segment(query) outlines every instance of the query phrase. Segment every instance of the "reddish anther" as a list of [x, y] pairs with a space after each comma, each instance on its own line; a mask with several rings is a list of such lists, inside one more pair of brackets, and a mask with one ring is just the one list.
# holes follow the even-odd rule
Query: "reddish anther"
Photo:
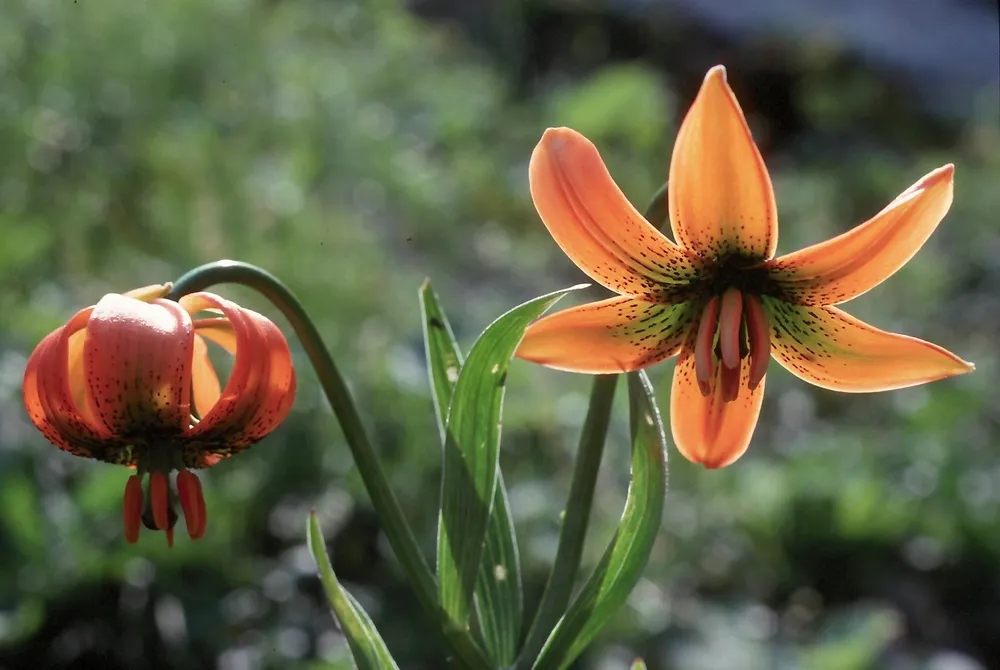
[[695, 371], [699, 388], [703, 396], [709, 396], [711, 392], [711, 382], [715, 375], [716, 363], [714, 349], [714, 342], [718, 324], [719, 304], [719, 299], [716, 295], [708, 303], [703, 310], [696, 335], [695, 348]]
[[165, 474], [159, 471], [151, 473], [149, 486], [150, 500], [154, 523], [158, 530], [166, 530], [170, 527], [169, 518], [169, 496], [168, 483]]
[[740, 342], [743, 298], [741, 293], [738, 289], [730, 288], [722, 295], [719, 322], [719, 341], [723, 366], [730, 369], [739, 369], [741, 360], [740, 353]]
[[178, 472], [176, 483], [181, 506], [184, 515], [189, 536], [196, 540], [201, 538], [204, 534], [207, 523], [206, 508], [200, 481], [195, 474], [187, 470], [182, 470]]
[[767, 315], [758, 298], [748, 294], [744, 300], [744, 311], [747, 330], [747, 338], [749, 342], [750, 367], [748, 385], [750, 390], [756, 389], [765, 376], [770, 359], [771, 342], [770, 325]]
[[143, 502], [142, 497], [141, 475], [131, 475], [128, 479], [126, 484], [123, 503], [123, 519], [125, 534], [125, 538], [128, 543], [136, 543], [140, 532]]

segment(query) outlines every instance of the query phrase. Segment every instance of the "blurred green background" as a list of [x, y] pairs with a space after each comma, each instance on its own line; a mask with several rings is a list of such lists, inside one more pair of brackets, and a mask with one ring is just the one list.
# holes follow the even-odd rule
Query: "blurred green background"
[[[996, 3], [938, 0], [925, 6], [952, 6], [920, 41], [893, 33], [916, 19], [869, 26], [883, 45], [918, 49], [884, 59], [816, 7], [815, 22], [761, 26], [746, 17], [696, 12], [698, 2], [425, 2], [410, 6], [385, 0], [6, 0], [0, 27], [0, 669], [346, 668], [348, 652], [323, 601], [304, 539], [306, 511], [318, 508], [339, 575], [375, 619], [402, 668], [444, 668], [440, 647], [386, 546], [337, 426], [296, 343], [300, 388], [291, 417], [271, 438], [204, 475], [210, 520], [205, 539], [193, 544], [181, 533], [173, 550], [154, 532], [127, 546], [122, 536], [120, 506], [127, 470], [71, 457], [50, 446], [26, 419], [19, 391], [26, 358], [40, 337], [104, 293], [174, 279], [192, 266], [227, 256], [255, 263], [279, 275], [306, 303], [349, 381], [403, 505], [430, 558], [434, 547], [440, 454], [423, 359], [416, 288], [430, 276], [465, 347], [495, 316], [526, 299], [585, 279], [549, 238], [528, 199], [527, 160], [544, 127], [569, 124], [595, 140], [621, 187], [640, 208], [663, 180], [676, 128], [708, 67], [724, 62], [773, 174], [782, 223], [779, 252], [818, 241], [867, 219], [932, 167], [956, 162], [955, 205], [932, 241], [896, 277], [848, 306], [875, 325], [936, 341], [978, 365], [977, 373], [909, 390], [866, 396], [839, 395], [808, 386], [773, 365], [760, 425], [747, 456], [724, 471], [703, 471], [671, 452], [672, 473], [663, 531], [643, 582], [577, 669], [619, 669], [640, 653], [654, 670], [752, 670], [769, 668], [960, 670], [1000, 667], [1000, 406], [996, 391], [1000, 321], [1000, 130], [995, 47], [985, 44], [986, 63], [938, 45], [946, 33], [975, 48], [975, 7], [996, 37]], [[590, 379], [516, 362], [510, 372], [501, 459], [516, 521], [529, 604], [538, 600], [551, 559]], [[620, 514], [628, 479], [625, 407], [620, 402], [599, 485], [587, 564], [594, 565]], [[667, 408], [672, 363], [651, 370], [661, 406]], [[221, 287], [218, 292], [272, 316], [276, 313], [250, 292]], [[953, 73], [967, 66], [987, 70], [987, 81]]]

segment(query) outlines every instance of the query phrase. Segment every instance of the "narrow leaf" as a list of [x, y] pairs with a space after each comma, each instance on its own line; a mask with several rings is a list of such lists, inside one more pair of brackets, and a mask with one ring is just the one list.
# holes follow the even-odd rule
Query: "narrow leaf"
[[[475, 590], [478, 620], [487, 651], [492, 661], [501, 666], [510, 665], [517, 654], [523, 611], [521, 579], [517, 545], [502, 475], [498, 469], [492, 511], [488, 525], [484, 550]], [[462, 364], [462, 355], [446, 316], [429, 282], [425, 282], [420, 291], [426, 352], [436, 414], [443, 445], [446, 437], [447, 412]]]
[[311, 512], [307, 527], [307, 542], [318, 568], [321, 581], [331, 607], [351, 650], [354, 659], [359, 670], [386, 670], [398, 667], [373, 623], [360, 605], [339, 583], [334, 573], [326, 551], [325, 544], [315, 513]]
[[440, 606], [459, 630], [468, 629], [471, 608], [497, 482], [501, 412], [509, 362], [528, 325], [574, 287], [537, 298], [511, 310], [491, 324], [475, 343], [459, 374], [448, 416], [443, 462], [442, 501], [439, 520], [437, 572]]
[[534, 666], [535, 670], [561, 669], [567, 667], [586, 647], [625, 601], [639, 579], [651, 552], [660, 524], [667, 483], [666, 443], [663, 428], [648, 379], [643, 372], [628, 374], [631, 435], [632, 439], [632, 478], [623, 515], [615, 535], [597, 567], [550, 636]]

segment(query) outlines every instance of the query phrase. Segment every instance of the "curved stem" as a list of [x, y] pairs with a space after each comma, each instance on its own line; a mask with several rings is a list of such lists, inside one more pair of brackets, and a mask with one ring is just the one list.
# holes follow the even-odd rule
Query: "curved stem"
[[445, 625], [447, 621], [437, 603], [437, 589], [434, 578], [404, 515], [368, 437], [347, 385], [315, 326], [294, 294], [279, 280], [268, 272], [247, 263], [224, 260], [203, 265], [188, 272], [175, 282], [168, 298], [176, 300], [182, 296], [221, 283], [236, 283], [255, 289], [273, 303], [287, 319], [298, 337], [314, 369], [340, 425], [376, 512], [396, 555], [426, 612], [440, 623], [455, 655], [461, 660], [463, 667], [486, 670], [492, 667], [485, 655], [468, 631]]
[[[618, 375], [601, 375], [594, 378], [588, 410], [581, 436], [569, 494], [559, 535], [555, 559], [538, 608], [515, 666], [519, 670], [526, 670], [531, 667], [550, 634], [569, 605], [575, 579], [580, 566], [598, 472], [603, 453]], [[661, 228], [667, 223], [668, 215], [667, 208], [668, 184], [664, 183], [656, 192], [645, 209], [644, 216], [654, 226]]]

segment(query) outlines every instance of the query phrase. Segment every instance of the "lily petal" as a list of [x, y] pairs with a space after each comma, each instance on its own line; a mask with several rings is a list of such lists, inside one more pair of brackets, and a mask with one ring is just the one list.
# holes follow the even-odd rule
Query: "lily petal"
[[529, 326], [516, 353], [517, 357], [561, 370], [593, 374], [602, 374], [632, 371], [650, 366], [675, 354], [695, 322], [697, 314], [693, 306], [687, 303], [675, 305], [648, 302], [626, 297], [617, 297], [564, 310], [542, 318]]
[[902, 193], [889, 205], [870, 220], [834, 238], [776, 259], [771, 265], [773, 277], [779, 281], [785, 294], [798, 304], [831, 305], [846, 302], [868, 291], [896, 272], [918, 251], [934, 231], [949, 209], [952, 202], [954, 165], [948, 164], [929, 173]]
[[669, 173], [669, 212], [674, 236], [682, 246], [698, 255], [711, 258], [736, 253], [758, 260], [770, 259], [775, 252], [778, 234], [776, 206], [770, 177], [735, 96], [727, 83], [725, 67], [718, 65], [709, 71], [700, 90], [679, 131], [673, 151]]
[[575, 264], [596, 281], [619, 294], [647, 298], [662, 298], [673, 287], [684, 287], [696, 275], [697, 261], [655, 228], [630, 204], [611, 177], [596, 147], [581, 134], [568, 128], [551, 128], [546, 130], [532, 155], [529, 168], [530, 190], [538, 213], [556, 242]]
[[707, 397], [701, 393], [696, 373], [693, 337], [688, 342], [681, 351], [674, 373], [671, 397], [671, 427], [673, 438], [679, 451], [689, 460], [709, 468], [719, 468], [733, 463], [746, 451], [756, 426], [762, 403], [765, 384], [763, 379], [752, 392], [748, 387], [750, 376], [750, 358], [742, 359], [736, 399], [725, 403], [723, 396], [726, 389], [719, 375], [713, 381], [711, 392]]
[[798, 306], [765, 296], [763, 300], [771, 324], [772, 354], [788, 371], [806, 381], [823, 388], [845, 392], [869, 392], [903, 388], [973, 371], [974, 366], [937, 345], [912, 337], [882, 331], [833, 306]]
[[[278, 328], [263, 316], [209, 293], [194, 293], [180, 299], [181, 307], [192, 313], [211, 307], [222, 310], [231, 325], [236, 338], [235, 361], [230, 377], [217, 402], [201, 421], [187, 433], [192, 447], [185, 451], [185, 464], [192, 468], [209, 467], [243, 449], [267, 435], [286, 417], [294, 398], [296, 382], [287, 343]], [[211, 337], [208, 330], [202, 334]]]
[[208, 414], [221, 395], [221, 388], [218, 376], [208, 354], [207, 344], [202, 336], [196, 330], [193, 353], [192, 378], [192, 399], [199, 418]]
[[34, 350], [28, 360], [23, 381], [23, 394], [27, 413], [32, 422], [52, 444], [76, 456], [102, 459], [109, 445], [117, 443], [108, 431], [88, 420], [74, 398], [74, 388], [70, 381], [70, 367], [69, 360], [70, 342], [78, 340], [78, 336], [83, 334], [94, 308], [90, 307], [80, 311], [65, 325], [48, 334]]
[[188, 425], [190, 414], [191, 368], [194, 332], [190, 316], [173, 301], [157, 299], [150, 303], [116, 294], [108, 294], [96, 305], [89, 320], [84, 348], [84, 365], [91, 405], [96, 421], [111, 433], [124, 439], [135, 437], [147, 438], [158, 435], [179, 435]]

